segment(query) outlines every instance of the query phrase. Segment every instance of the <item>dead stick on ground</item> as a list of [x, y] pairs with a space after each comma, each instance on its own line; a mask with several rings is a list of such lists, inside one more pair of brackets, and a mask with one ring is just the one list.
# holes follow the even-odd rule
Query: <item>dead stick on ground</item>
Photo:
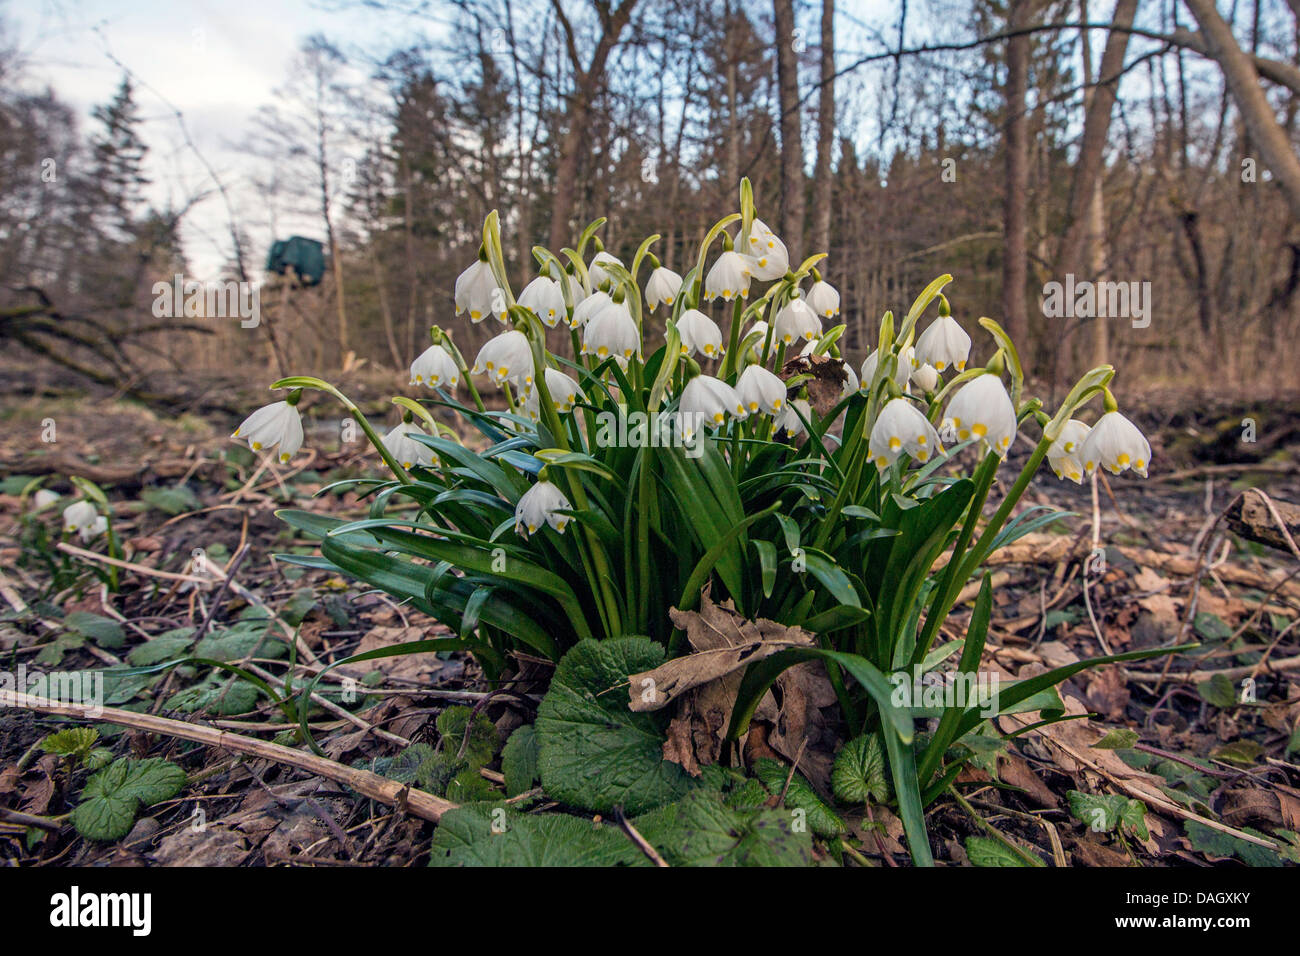
[[415, 816], [435, 822], [446, 812], [457, 809], [457, 805], [421, 790], [413, 789], [368, 771], [353, 768], [329, 759], [249, 737], [230, 733], [206, 726], [109, 707], [97, 708], [86, 705], [64, 704], [25, 694], [0, 689], [0, 706], [14, 706], [33, 711], [68, 717], [97, 720], [158, 734], [194, 741], [202, 744], [273, 761], [344, 784], [367, 797], [409, 812]]

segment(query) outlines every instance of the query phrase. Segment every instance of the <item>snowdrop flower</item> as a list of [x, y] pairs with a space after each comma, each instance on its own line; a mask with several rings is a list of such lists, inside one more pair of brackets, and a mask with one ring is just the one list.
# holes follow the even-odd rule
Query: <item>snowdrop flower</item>
[[869, 438], [868, 455], [882, 471], [894, 462], [904, 450], [919, 462], [926, 462], [934, 452], [942, 452], [938, 433], [922, 412], [906, 399], [896, 398], [885, 404], [878, 417]]
[[965, 369], [971, 345], [971, 338], [951, 316], [941, 314], [918, 338], [915, 348], [914, 365], [929, 364], [939, 373], [951, 367], [961, 372]]
[[87, 543], [98, 537], [106, 532], [108, 528], [108, 522], [106, 517], [102, 515], [98, 515], [92, 523], [88, 526], [81, 528], [79, 532], [82, 542]]
[[[927, 363], [922, 363], [911, 372], [910, 380], [924, 393], [934, 392], [939, 385], [940, 377], [937, 370], [931, 365]], [[909, 361], [909, 365], [915, 364]]]
[[562, 413], [570, 411], [577, 402], [580, 389], [576, 381], [560, 370], [548, 367], [545, 371], [545, 382], [552, 401], [557, 410]]
[[68, 533], [79, 532], [83, 533], [95, 525], [96, 519], [100, 517], [93, 503], [83, 499], [68, 506], [64, 509], [62, 515], [64, 531]]
[[797, 340], [805, 340], [810, 341], [820, 337], [822, 332], [821, 322], [817, 315], [802, 298], [795, 298], [779, 311], [774, 321], [774, 341], [788, 345]]
[[1004, 458], [1017, 431], [1016, 413], [1010, 398], [999, 376], [991, 373], [984, 373], [964, 384], [955, 394], [949, 404], [944, 424], [951, 424], [958, 439], [964, 441], [973, 435], [983, 440], [986, 445]]
[[704, 299], [710, 301], [719, 297], [728, 302], [737, 297], [748, 298], [752, 269], [751, 260], [735, 251], [724, 251], [707, 274], [705, 282]]
[[826, 282], [819, 280], [812, 285], [804, 298], [812, 309], [822, 318], [829, 319], [840, 313], [840, 295], [836, 289]]
[[786, 383], [775, 374], [760, 365], [750, 365], [742, 372], [734, 389], [750, 415], [760, 412], [775, 416], [784, 409], [787, 390]]
[[681, 288], [682, 278], [678, 273], [661, 266], [653, 270], [647, 282], [645, 289], [645, 303], [652, 312], [656, 310], [661, 303], [672, 306]]
[[584, 327], [581, 354], [593, 355], [602, 360], [614, 356], [622, 366], [633, 356], [639, 354], [641, 342], [638, 327], [625, 303], [611, 302], [591, 318]]
[[554, 328], [562, 317], [566, 316], [566, 310], [562, 286], [559, 281], [543, 276], [538, 276], [531, 281], [519, 295], [518, 304], [533, 311], [548, 328]]
[[467, 311], [472, 321], [476, 324], [493, 314], [502, 323], [506, 323], [506, 308], [504, 295], [500, 291], [488, 261], [477, 260], [458, 277], [455, 284], [454, 296], [457, 315]]
[[681, 314], [676, 323], [676, 327], [680, 337], [682, 354], [694, 356], [697, 352], [709, 358], [717, 358], [723, 354], [722, 341], [722, 334], [717, 324], [703, 312], [695, 309], [688, 309]]
[[606, 282], [612, 279], [611, 275], [603, 268], [603, 264], [613, 264], [623, 268], [624, 264], [621, 260], [606, 252], [601, 251], [594, 256], [588, 267], [588, 274], [590, 285], [593, 291]]
[[761, 359], [762, 352], [768, 333], [768, 325], [765, 321], [759, 320], [752, 324], [748, 330], [743, 333], [742, 340], [749, 338], [755, 331], [761, 334], [750, 347], [750, 352], [755, 359]]
[[[809, 401], [802, 399], [795, 399], [790, 401], [774, 421], [774, 428], [776, 432], [784, 431], [792, 438], [801, 434], [804, 430], [803, 420], [809, 418], [811, 411]], [[799, 417], [802, 413], [803, 419]]]
[[33, 496], [33, 510], [40, 511], [52, 505], [59, 500], [61, 496], [58, 493], [48, 489], [38, 489]]
[[851, 365], [846, 361], [842, 361], [842, 365], [846, 375], [846, 379], [841, 394], [841, 398], [847, 397], [860, 390], [860, 384], [857, 375]]
[[441, 344], [436, 344], [425, 350], [410, 366], [410, 385], [426, 385], [432, 388], [444, 386], [454, 389], [459, 385], [460, 371], [450, 353]]
[[427, 434], [415, 423], [402, 422], [392, 429], [382, 438], [382, 443], [391, 456], [405, 468], [409, 469], [416, 465], [431, 467], [434, 463], [435, 457], [431, 448], [410, 437], [410, 433]]
[[487, 374], [492, 381], [498, 385], [510, 383], [523, 392], [532, 387], [534, 373], [533, 358], [530, 344], [524, 333], [517, 330], [510, 330], [491, 339], [482, 347], [471, 370], [471, 374]]
[[1089, 475], [1099, 466], [1117, 475], [1130, 468], [1140, 476], [1147, 477], [1147, 466], [1151, 456], [1151, 450], [1148, 442], [1136, 425], [1116, 410], [1111, 410], [1104, 413], [1082, 442], [1080, 453], [1085, 470]]
[[[898, 388], [905, 391], [912, 369], [914, 350], [911, 346], [899, 353], [898, 360], [893, 379]], [[878, 349], [870, 354], [861, 367], [861, 374], [860, 387], [864, 392], [869, 390], [876, 373], [879, 358]]]
[[561, 490], [554, 484], [546, 480], [540, 480], [521, 496], [516, 507], [515, 516], [517, 533], [526, 538], [541, 528], [544, 524], [548, 524], [558, 532], [563, 533], [572, 516], [558, 512], [571, 510], [572, 506]]
[[1081, 484], [1084, 471], [1081, 455], [1081, 449], [1084, 441], [1090, 431], [1090, 426], [1078, 420], [1072, 419], [1065, 423], [1059, 436], [1049, 447], [1047, 453], [1048, 463], [1058, 478], [1073, 480], [1077, 484]]
[[[748, 414], [745, 404], [735, 389], [715, 377], [701, 374], [690, 380], [683, 389], [679, 405], [679, 416], [690, 423], [702, 421], [707, 424], [717, 426], [723, 424], [728, 416], [742, 421]], [[689, 431], [685, 437], [692, 437]]]
[[262, 407], [251, 414], [232, 434], [232, 439], [244, 439], [252, 451], [260, 451], [279, 445], [278, 460], [286, 464], [302, 446], [304, 434], [301, 418], [296, 406], [286, 401], [279, 401]]
[[756, 218], [752, 224], [749, 238], [751, 269], [753, 277], [761, 281], [768, 281], [785, 275], [789, 268], [789, 254], [786, 246], [765, 223]]
[[575, 306], [569, 324], [571, 329], [581, 328], [588, 324], [595, 316], [613, 303], [613, 299], [605, 291], [596, 291]]

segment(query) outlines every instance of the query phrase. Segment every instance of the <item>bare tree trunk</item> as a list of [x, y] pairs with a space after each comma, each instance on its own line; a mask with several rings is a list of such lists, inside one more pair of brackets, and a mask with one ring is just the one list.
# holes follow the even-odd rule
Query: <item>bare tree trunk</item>
[[[1087, 261], [1089, 268], [1089, 277], [1097, 283], [1103, 280], [1106, 267], [1105, 228], [1105, 210], [1101, 176], [1092, 182], [1086, 230]], [[1109, 354], [1109, 325], [1106, 319], [1094, 317], [1091, 366], [1095, 367], [1107, 363]], [[1091, 46], [1088, 30], [1083, 30], [1082, 35], [1082, 73], [1086, 84], [1092, 83], [1093, 74]], [[1080, 0], [1080, 23], [1089, 23], [1088, 0]], [[1092, 100], [1093, 88], [1088, 86], [1085, 91], [1084, 99], [1085, 117]]]
[[1247, 54], [1242, 51], [1227, 24], [1219, 14], [1212, 0], [1187, 0], [1187, 6], [1200, 25], [1209, 52], [1223, 70], [1226, 85], [1232, 94], [1252, 139], [1282, 192], [1294, 219], [1300, 219], [1300, 163], [1260, 86], [1259, 75]]
[[833, 181], [831, 175], [831, 155], [835, 144], [834, 50], [834, 0], [823, 0], [821, 22], [820, 79], [817, 155], [814, 183], [813, 220], [811, 244], [807, 251], [813, 253], [830, 252], [831, 212], [833, 198]]
[[[1004, 248], [1002, 286], [1003, 312], [1007, 332], [1023, 348], [1027, 347], [1028, 323], [1025, 298], [1027, 279], [1026, 229], [1028, 189], [1028, 138], [1029, 126], [1026, 102], [1030, 45], [1028, 33], [1009, 37], [1006, 50], [1007, 76], [1004, 96], [1006, 114], [1004, 228]], [[1027, 26], [1031, 15], [1031, 0], [1011, 0], [1008, 9], [1008, 29], [1012, 31]]]
[[781, 233], [786, 243], [795, 248], [801, 248], [804, 218], [803, 162], [799, 105], [798, 70], [793, 0], [774, 0], [778, 93], [780, 113], [781, 149], [780, 181], [781, 203]]

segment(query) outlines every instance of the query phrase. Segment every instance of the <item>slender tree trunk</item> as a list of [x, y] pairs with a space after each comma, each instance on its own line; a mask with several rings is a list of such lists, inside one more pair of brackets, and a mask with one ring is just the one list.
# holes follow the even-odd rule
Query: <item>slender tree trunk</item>
[[[1005, 151], [1004, 246], [1002, 288], [1003, 310], [1006, 330], [1022, 349], [1028, 346], [1028, 321], [1025, 298], [1027, 279], [1027, 258], [1026, 233], [1028, 178], [1028, 142], [1029, 126], [1026, 101], [1030, 44], [1029, 34], [1008, 38], [1006, 51], [1007, 75], [1005, 94], [1006, 128]], [[1030, 20], [1032, 0], [1011, 0], [1008, 10], [1008, 29], [1013, 30], [1026, 26]]]
[[834, 0], [823, 0], [821, 21], [820, 80], [817, 155], [814, 183], [813, 218], [811, 245], [807, 251], [812, 253], [829, 252], [831, 239], [831, 212], [833, 200], [833, 180], [831, 174], [831, 156], [835, 143], [834, 50]]
[[1223, 70], [1226, 85], [1232, 94], [1252, 139], [1282, 192], [1294, 219], [1300, 220], [1300, 162], [1261, 87], [1255, 66], [1237, 43], [1229, 27], [1219, 14], [1212, 0], [1187, 0], [1186, 5], [1200, 25], [1209, 52]]
[[796, 249], [803, 247], [802, 238], [804, 219], [803, 162], [799, 105], [798, 70], [793, 0], [774, 0], [778, 94], [780, 113], [781, 148], [780, 181], [781, 203], [781, 234], [787, 244]]

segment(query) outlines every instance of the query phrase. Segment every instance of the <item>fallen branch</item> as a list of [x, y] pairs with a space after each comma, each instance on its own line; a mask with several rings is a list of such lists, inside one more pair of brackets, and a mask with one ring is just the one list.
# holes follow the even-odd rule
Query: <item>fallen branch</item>
[[344, 784], [365, 796], [436, 823], [444, 813], [457, 808], [455, 804], [421, 790], [402, 785], [369, 771], [354, 768], [310, 753], [197, 724], [109, 707], [98, 708], [90, 705], [64, 704], [22, 693], [0, 690], [0, 707], [11, 706], [42, 713], [106, 722], [144, 731], [187, 740], [233, 752], [266, 759]]

